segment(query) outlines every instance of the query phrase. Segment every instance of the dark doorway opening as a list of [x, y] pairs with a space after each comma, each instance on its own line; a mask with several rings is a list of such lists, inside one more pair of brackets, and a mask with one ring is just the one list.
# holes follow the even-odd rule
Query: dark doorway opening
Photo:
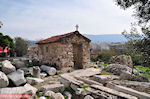
[[73, 53], [74, 67], [76, 69], [82, 69], [83, 68], [82, 63], [82, 44], [73, 44]]

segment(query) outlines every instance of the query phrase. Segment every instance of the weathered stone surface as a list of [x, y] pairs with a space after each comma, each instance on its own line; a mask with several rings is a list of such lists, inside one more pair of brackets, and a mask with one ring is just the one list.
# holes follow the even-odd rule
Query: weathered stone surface
[[133, 70], [125, 65], [117, 64], [109, 64], [108, 66], [103, 69], [106, 70], [108, 72], [110, 72], [114, 74], [119, 75], [123, 72], [126, 71], [131, 73], [132, 71]]
[[115, 80], [119, 79], [119, 77], [114, 75], [94, 75], [93, 78], [93, 80], [103, 84], [106, 84], [108, 81]]
[[29, 74], [33, 75], [33, 68], [31, 67], [29, 68], [21, 68], [19, 69], [23, 70], [25, 75]]
[[150, 99], [150, 94], [149, 94], [142, 92], [137, 91], [130, 88], [125, 87], [117, 85], [115, 85], [110, 83], [106, 86], [108, 87], [116, 90], [122, 92], [135, 96], [141, 99]]
[[[75, 61], [73, 58], [73, 45], [78, 45], [82, 44], [82, 47], [78, 50], [83, 50], [78, 53], [82, 53], [79, 55], [82, 55], [82, 60], [80, 60], [82, 63], [83, 67], [80, 68], [87, 67], [89, 65], [90, 61], [90, 46], [89, 42], [80, 35], [79, 36], [77, 32], [73, 32], [76, 33], [71, 35], [73, 36], [68, 36], [62, 39], [61, 38], [61, 42], [50, 43], [44, 44], [39, 44], [38, 47], [38, 55], [40, 60], [44, 62], [57, 63], [55, 64], [61, 68], [68, 67], [72, 67], [73, 69], [74, 65], [74, 61]], [[48, 47], [48, 52], [45, 51], [45, 48]]]
[[39, 99], [46, 99], [46, 97], [42, 96], [43, 97], [39, 97]]
[[54, 95], [52, 94], [56, 94], [52, 91], [46, 91], [44, 94], [44, 96], [47, 96], [52, 97]]
[[124, 71], [120, 74], [120, 79], [123, 80], [132, 80], [132, 76], [130, 72]]
[[43, 72], [41, 73], [40, 74], [40, 78], [44, 78], [48, 75], [47, 74]]
[[17, 60], [15, 61], [14, 62], [14, 63], [17, 69], [21, 68], [25, 68], [26, 66], [24, 62], [22, 61]]
[[133, 62], [132, 61], [131, 56], [125, 55], [120, 55], [118, 56], [114, 56], [110, 59], [110, 63], [120, 64], [125, 65], [129, 67], [132, 67], [133, 66]]
[[28, 83], [32, 85], [44, 82], [44, 80], [37, 78], [28, 77], [26, 78], [27, 82]]
[[149, 82], [149, 79], [146, 77], [139, 75], [137, 75], [132, 77], [132, 81], [134, 81], [145, 82]]
[[2, 71], [6, 74], [8, 74], [12, 72], [16, 71], [16, 68], [12, 65], [10, 61], [6, 60], [2, 62]]
[[34, 66], [33, 69], [33, 76], [37, 78], [40, 78], [40, 70], [39, 66]]
[[[26, 85], [19, 87], [5, 88], [0, 88], [0, 94], [7, 94], [5, 93], [10, 94], [16, 94], [18, 99], [18, 94], [31, 94], [33, 97], [36, 93], [37, 89], [28, 84], [24, 84]], [[21, 96], [20, 95], [20, 97], [21, 97]]]
[[94, 99], [92, 96], [88, 95], [83, 98], [85, 99]]
[[91, 85], [92, 88], [103, 91], [103, 92], [108, 93], [115, 96], [119, 97], [120, 99], [122, 98], [125, 99], [123, 98], [128, 99], [137, 99], [137, 97], [130, 95], [122, 92], [116, 91], [118, 90], [111, 89], [107, 87], [96, 85]]
[[46, 72], [47, 74], [51, 75], [51, 76], [56, 74], [56, 69], [54, 67], [50, 67], [45, 65], [43, 65], [39, 68], [41, 68], [41, 70]]
[[17, 86], [21, 85], [22, 84], [26, 83], [26, 79], [24, 77], [24, 72], [22, 70], [18, 70], [15, 72], [13, 72], [8, 75], [7, 75], [10, 80]]
[[51, 98], [54, 99], [64, 99], [64, 96], [60, 93], [56, 93], [52, 95]]
[[9, 82], [8, 78], [7, 77], [4, 73], [0, 71], [0, 88], [3, 88], [8, 86]]
[[98, 85], [102, 85], [102, 84], [96, 81], [92, 80], [82, 77], [75, 77], [76, 79], [82, 81], [87, 84], [91, 85], [95, 84]]
[[113, 83], [119, 85], [131, 88], [138, 91], [145, 92], [150, 94], [150, 83], [146, 82], [142, 82], [132, 81], [122, 80], [124, 81], [120, 80], [113, 80], [115, 81], [111, 81], [108, 83]]
[[72, 98], [72, 94], [71, 93], [66, 91], [65, 93], [64, 91], [64, 95], [67, 96], [67, 99], [71, 99]]
[[40, 90], [44, 92], [48, 91], [52, 91], [57, 92], [59, 91], [63, 92], [64, 90], [64, 85], [62, 84], [52, 84], [50, 85], [45, 85], [40, 88]]

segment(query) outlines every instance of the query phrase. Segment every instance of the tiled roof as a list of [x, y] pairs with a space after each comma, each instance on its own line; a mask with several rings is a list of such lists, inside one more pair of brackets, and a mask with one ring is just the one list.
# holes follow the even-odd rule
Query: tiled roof
[[[74, 31], [76, 32], [71, 32], [66, 34], [54, 36], [51, 37], [40, 41], [35, 44], [43, 44], [56, 42], [60, 40], [62, 38], [69, 36], [73, 34], [80, 34], [81, 35], [78, 31]], [[87, 38], [82, 35], [82, 36], [88, 40], [90, 41], [91, 40]]]

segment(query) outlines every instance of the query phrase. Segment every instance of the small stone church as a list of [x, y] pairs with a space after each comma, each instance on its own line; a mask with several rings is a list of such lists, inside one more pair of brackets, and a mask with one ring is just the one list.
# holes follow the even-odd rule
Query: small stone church
[[61, 35], [51, 37], [40, 41], [35, 44], [38, 44], [38, 57], [40, 61], [50, 63], [56, 64], [60, 68], [64, 68], [68, 67], [74, 69], [80, 69], [84, 68], [89, 65], [90, 61], [90, 44], [91, 40], [79, 33], [79, 31], [74, 31], [76, 32], [73, 32]]

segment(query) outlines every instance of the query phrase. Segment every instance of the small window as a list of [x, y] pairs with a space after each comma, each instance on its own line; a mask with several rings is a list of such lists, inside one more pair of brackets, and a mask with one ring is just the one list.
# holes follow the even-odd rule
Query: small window
[[48, 47], [46, 47], [46, 52], [48, 52]]

